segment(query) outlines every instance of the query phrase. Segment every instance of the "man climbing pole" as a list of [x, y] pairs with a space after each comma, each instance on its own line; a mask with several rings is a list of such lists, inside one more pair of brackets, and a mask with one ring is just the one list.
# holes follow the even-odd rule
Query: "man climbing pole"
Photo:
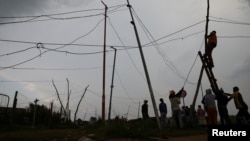
[[216, 32], [215, 30], [209, 33], [211, 34], [207, 36], [208, 42], [207, 40], [207, 45], [205, 49], [205, 53], [204, 55], [205, 59], [209, 60], [208, 61], [208, 64], [210, 68], [214, 67], [213, 59], [212, 57], [212, 53], [213, 49], [217, 46], [217, 39]]

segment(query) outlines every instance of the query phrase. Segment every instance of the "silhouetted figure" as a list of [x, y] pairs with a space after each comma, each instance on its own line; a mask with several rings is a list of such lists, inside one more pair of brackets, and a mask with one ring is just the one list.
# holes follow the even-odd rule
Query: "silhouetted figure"
[[205, 106], [205, 109], [207, 113], [207, 124], [210, 125], [216, 125], [217, 123], [217, 109], [215, 101], [216, 100], [216, 96], [213, 94], [211, 89], [208, 89], [204, 92], [206, 92], [205, 96], [203, 98], [202, 102]]
[[203, 126], [206, 125], [206, 119], [205, 115], [206, 113], [204, 109], [203, 109], [201, 105], [198, 105], [198, 109], [197, 109], [196, 113], [198, 120], [199, 125]]
[[231, 125], [230, 117], [229, 116], [227, 106], [229, 99], [227, 96], [226, 94], [225, 96], [223, 89], [220, 89], [218, 94], [216, 95], [218, 110], [220, 118], [221, 125]]
[[143, 103], [141, 111], [142, 113], [143, 119], [145, 119], [149, 118], [148, 111], [148, 103], [147, 105], [148, 101], [146, 100], [144, 100], [144, 105]]
[[167, 106], [163, 99], [164, 98], [160, 98], [159, 110], [160, 112], [161, 124], [164, 125], [166, 124], [166, 120], [167, 110]]
[[237, 120], [237, 123], [240, 125], [244, 124], [241, 122], [245, 120], [244, 119], [246, 120], [249, 125], [250, 123], [250, 115], [248, 111], [248, 107], [246, 103], [245, 103], [241, 94], [239, 91], [239, 89], [236, 85], [234, 88], [233, 86], [233, 94], [229, 95], [231, 96], [230, 101], [233, 97], [235, 105], [235, 106], [238, 110], [238, 112], [236, 116]]
[[212, 53], [213, 49], [217, 46], [217, 38], [216, 31], [212, 31], [210, 34], [209, 36], [208, 34], [207, 40], [208, 38], [206, 49], [205, 47], [205, 52], [204, 57], [208, 60], [208, 64], [210, 68], [214, 67], [213, 59], [212, 57]]
[[175, 94], [175, 91], [174, 90], [170, 90], [169, 93], [170, 94], [169, 97], [170, 103], [171, 101], [172, 117], [173, 119], [176, 124], [176, 125], [178, 128], [182, 128], [183, 127], [182, 118], [181, 120], [181, 115], [180, 102], [181, 104], [180, 98], [182, 93], [184, 89], [183, 87], [179, 92]]

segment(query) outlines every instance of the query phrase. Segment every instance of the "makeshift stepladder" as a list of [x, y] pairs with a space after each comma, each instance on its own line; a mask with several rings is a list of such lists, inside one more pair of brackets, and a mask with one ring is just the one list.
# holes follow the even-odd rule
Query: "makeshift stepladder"
[[204, 56], [202, 55], [200, 51], [198, 53], [201, 59], [202, 63], [207, 75], [211, 85], [211, 87], [214, 93], [217, 94], [217, 93], [219, 89], [218, 87], [216, 78], [214, 76], [212, 69], [209, 65], [208, 59]]
[[196, 92], [194, 96], [193, 103], [192, 102], [190, 109], [191, 107], [190, 114], [190, 123], [193, 123], [194, 122], [193, 118], [194, 120], [193, 114], [194, 116], [195, 109], [195, 105], [198, 94], [199, 89], [201, 82], [204, 69], [205, 69], [209, 82], [210, 80], [211, 87], [213, 91], [215, 94], [215, 95], [219, 94], [219, 89], [217, 84], [217, 80], [214, 76], [212, 69], [210, 66], [207, 58], [201, 54], [200, 50], [198, 53], [198, 55], [199, 55], [202, 62], [202, 66], [198, 82]]

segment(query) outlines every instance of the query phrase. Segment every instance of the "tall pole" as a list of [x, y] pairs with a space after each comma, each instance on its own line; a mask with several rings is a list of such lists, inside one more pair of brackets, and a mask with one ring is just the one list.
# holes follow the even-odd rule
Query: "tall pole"
[[[191, 112], [190, 114], [192, 117], [195, 110], [195, 104], [199, 90], [203, 74], [204, 69], [204, 65], [203, 64], [201, 70], [200, 75], [198, 81], [198, 82], [195, 95], [193, 101], [192, 105], [190, 106], [192, 106], [190, 112]], [[205, 50], [207, 46], [207, 37], [208, 29], [209, 15], [209, 11], [210, 7], [209, 0], [207, 0], [207, 13], [206, 20], [205, 33], [204, 37], [205, 43]], [[190, 118], [191, 120], [194, 118]]]
[[139, 37], [136, 26], [134, 20], [131, 8], [131, 5], [129, 4], [129, 0], [127, 0], [128, 5], [127, 5], [129, 9], [132, 20], [131, 23], [133, 25], [136, 36], [137, 41], [141, 57], [145, 73], [145, 74], [147, 81], [149, 90], [151, 97], [154, 110], [156, 119], [158, 124], [159, 129], [161, 129], [160, 121], [159, 119], [158, 112], [154, 96], [152, 87], [150, 79], [147, 68], [146, 63], [144, 57], [143, 51], [141, 45]]
[[15, 124], [15, 117], [17, 102], [17, 97], [18, 91], [15, 92], [15, 97], [14, 98], [12, 110], [11, 115], [11, 124]]
[[101, 1], [102, 3], [105, 7], [105, 15], [104, 30], [104, 43], [103, 58], [103, 78], [102, 93], [102, 122], [105, 123], [105, 82], [106, 66], [106, 25], [107, 11], [108, 7], [107, 6], [103, 1]]
[[117, 49], [113, 47], [110, 48], [114, 49], [114, 53], [115, 51], [114, 55], [113, 68], [112, 76], [111, 87], [110, 97], [109, 110], [108, 120], [110, 120], [111, 114], [112, 99], [113, 87], [115, 86], [113, 85], [114, 79], [115, 66], [116, 62], [116, 55]]

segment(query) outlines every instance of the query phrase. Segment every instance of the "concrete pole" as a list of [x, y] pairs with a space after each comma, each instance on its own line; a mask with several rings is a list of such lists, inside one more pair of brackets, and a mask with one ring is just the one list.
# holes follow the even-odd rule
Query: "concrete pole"
[[106, 24], [107, 12], [108, 8], [106, 4], [102, 1], [101, 1], [105, 7], [105, 15], [104, 30], [104, 43], [103, 58], [103, 77], [102, 92], [102, 122], [105, 123], [105, 84], [106, 68]]
[[110, 98], [109, 109], [108, 120], [110, 120], [111, 116], [111, 112], [112, 102], [112, 98], [113, 90], [114, 84], [113, 86], [114, 78], [115, 67], [116, 59], [116, 55], [117, 49], [113, 47], [110, 48], [114, 49], [115, 53], [114, 54], [113, 69], [112, 76], [111, 87]]
[[152, 87], [150, 79], [147, 68], [146, 63], [143, 52], [140, 41], [139, 36], [134, 20], [131, 8], [131, 5], [129, 4], [129, 0], [127, 0], [128, 5], [127, 5], [130, 11], [130, 14], [132, 19], [131, 24], [133, 25], [136, 36], [137, 41], [141, 57], [145, 73], [145, 74], [147, 81], [150, 94], [151, 97], [154, 110], [156, 119], [158, 124], [159, 129], [161, 129], [161, 126], [158, 114], [158, 111], [155, 100]]

